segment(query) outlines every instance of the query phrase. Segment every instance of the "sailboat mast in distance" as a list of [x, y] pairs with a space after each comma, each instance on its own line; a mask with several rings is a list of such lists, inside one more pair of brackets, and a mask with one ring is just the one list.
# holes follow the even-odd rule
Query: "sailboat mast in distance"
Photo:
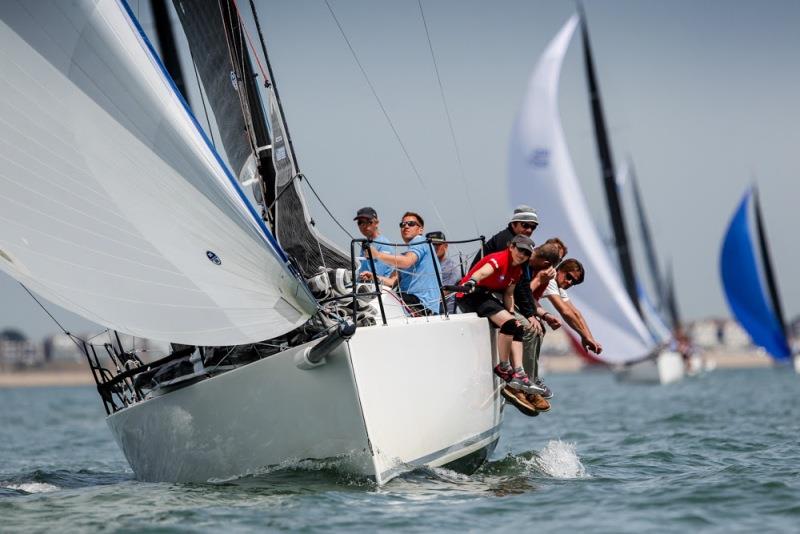
[[620, 267], [622, 271], [624, 285], [631, 301], [641, 316], [641, 309], [639, 301], [633, 261], [630, 252], [629, 243], [616, 181], [616, 175], [599, 92], [591, 50], [585, 13], [582, 3], [578, 3], [578, 9], [580, 14], [581, 28], [586, 73], [597, 147], [600, 160], [603, 179]]
[[632, 161], [628, 158], [627, 165], [629, 177], [632, 184], [633, 196], [636, 207], [645, 256], [649, 269], [651, 277], [658, 300], [657, 306], [659, 310], [665, 309], [665, 291], [663, 279], [660, 271], [653, 240], [640, 191], [638, 183], [638, 179]]
[[671, 324], [672, 328], [676, 330], [680, 327], [682, 323], [676, 297], [675, 293], [673, 269], [671, 263], [667, 267], [666, 283], [665, 281], [664, 293], [659, 296], [666, 308]]
[[761, 254], [765, 277], [769, 293], [777, 319], [783, 335], [784, 339], [788, 339], [782, 305], [777, 288], [777, 283], [775, 278], [765, 230], [762, 215], [760, 204], [760, 199], [757, 187], [753, 186], [753, 191], [756, 225], [756, 229], [758, 234], [759, 246]]

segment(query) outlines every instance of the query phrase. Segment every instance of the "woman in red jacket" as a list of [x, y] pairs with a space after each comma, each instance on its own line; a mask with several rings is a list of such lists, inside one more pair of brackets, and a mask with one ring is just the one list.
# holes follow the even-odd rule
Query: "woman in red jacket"
[[[534, 244], [531, 239], [523, 235], [515, 235], [509, 243], [507, 249], [486, 256], [471, 268], [460, 284], [469, 288], [466, 292], [457, 294], [456, 301], [463, 312], [475, 312], [481, 317], [486, 317], [500, 329], [498, 339], [498, 348], [500, 363], [494, 368], [494, 372], [505, 381], [510, 388], [528, 393], [535, 393], [539, 391], [529, 379], [522, 366], [522, 342], [524, 330], [514, 316], [514, 289], [522, 274], [522, 266], [530, 257], [533, 251]], [[493, 294], [502, 292], [502, 302]]]

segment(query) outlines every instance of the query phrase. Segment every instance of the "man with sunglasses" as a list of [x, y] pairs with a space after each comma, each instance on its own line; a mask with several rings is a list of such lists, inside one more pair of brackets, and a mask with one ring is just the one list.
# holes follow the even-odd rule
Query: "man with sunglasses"
[[[360, 232], [364, 237], [373, 241], [373, 246], [378, 250], [385, 252], [392, 252], [394, 247], [381, 238], [378, 215], [375, 209], [371, 207], [363, 207], [357, 211], [357, 213], [353, 220], [357, 222], [358, 228]], [[374, 259], [375, 270], [379, 280], [390, 287], [396, 282], [396, 272], [392, 267], [385, 263]], [[372, 272], [368, 259], [362, 260], [358, 272], [361, 281], [365, 282], [372, 279]]]
[[474, 267], [484, 256], [504, 250], [515, 235], [522, 235], [530, 238], [533, 232], [538, 225], [538, 216], [536, 212], [532, 207], [524, 205], [519, 205], [514, 211], [507, 227], [496, 234], [485, 243], [481, 254], [480, 251], [474, 258], [470, 268]]
[[577, 259], [566, 259], [559, 264], [555, 278], [550, 281], [543, 294], [558, 312], [566, 323], [581, 336], [581, 345], [587, 350], [598, 354], [602, 353], [602, 346], [594, 338], [583, 316], [568, 296], [566, 290], [583, 282], [585, 273], [584, 268]]
[[405, 212], [399, 225], [403, 241], [410, 246], [406, 252], [399, 254], [383, 252], [372, 246], [373, 257], [397, 269], [399, 277], [399, 288], [401, 297], [414, 315], [435, 315], [439, 313], [441, 302], [441, 294], [436, 275], [437, 270], [441, 271], [438, 258], [432, 253], [427, 241], [422, 235], [424, 231], [424, 221], [421, 215], [413, 212]]

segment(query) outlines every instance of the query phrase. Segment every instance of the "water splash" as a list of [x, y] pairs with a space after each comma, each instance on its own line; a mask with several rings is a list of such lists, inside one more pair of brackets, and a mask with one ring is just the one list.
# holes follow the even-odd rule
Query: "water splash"
[[550, 440], [544, 448], [533, 456], [530, 460], [522, 460], [544, 474], [554, 478], [564, 479], [585, 478], [589, 476], [584, 465], [581, 462], [577, 454], [575, 444], [558, 440]]
[[46, 493], [60, 490], [59, 487], [48, 483], [36, 482], [26, 482], [28, 483], [11, 484], [7, 484], [0, 486], [1, 487], [29, 494], [42, 493]]

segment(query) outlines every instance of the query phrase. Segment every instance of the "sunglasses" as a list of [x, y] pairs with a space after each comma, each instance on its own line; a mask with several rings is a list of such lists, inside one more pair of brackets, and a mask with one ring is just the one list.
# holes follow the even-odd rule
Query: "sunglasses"
[[399, 223], [399, 227], [402, 229], [408, 227], [414, 227], [419, 226], [419, 223], [415, 221], [405, 221]]
[[515, 246], [514, 248], [520, 253], [527, 257], [530, 257], [532, 254], [533, 253], [529, 250], [518, 247]]
[[573, 274], [569, 273], [565, 274], [565, 281], [569, 283], [570, 285], [574, 285], [577, 283], [578, 279]]
[[537, 228], [538, 224], [534, 223], [522, 222], [518, 223], [525, 229], [535, 230]]
[[357, 225], [360, 226], [366, 226], [373, 223], [373, 220], [361, 219], [360, 218], [357, 222]]

